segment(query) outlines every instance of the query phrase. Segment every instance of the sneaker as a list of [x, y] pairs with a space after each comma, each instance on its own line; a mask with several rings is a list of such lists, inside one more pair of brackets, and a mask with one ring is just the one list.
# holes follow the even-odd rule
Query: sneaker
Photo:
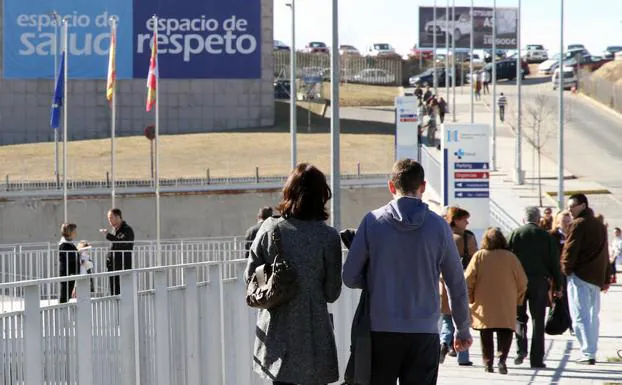
[[584, 357], [584, 358], [579, 359], [575, 362], [578, 364], [585, 365], [594, 365], [596, 364], [596, 360], [592, 358], [591, 358]]
[[458, 365], [461, 366], [473, 366], [473, 362], [469, 361], [465, 362], [459, 362]]
[[444, 363], [445, 358], [447, 355], [449, 351], [448, 345], [446, 343], [442, 343], [441, 345], [439, 361], [441, 364]]
[[523, 362], [525, 357], [521, 355], [519, 355], [515, 358], [514, 363], [516, 365], [521, 365]]
[[484, 371], [487, 373], [494, 373], [494, 370], [492, 364], [485, 364]]
[[508, 373], [507, 366], [505, 362], [499, 362], [498, 366], [499, 374], [500, 374], [504, 375]]

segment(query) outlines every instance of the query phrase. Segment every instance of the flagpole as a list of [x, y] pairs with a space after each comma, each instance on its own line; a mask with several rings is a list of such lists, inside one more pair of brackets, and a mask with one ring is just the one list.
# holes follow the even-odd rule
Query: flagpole
[[[53, 43], [54, 51], [54, 76], [53, 74], [55, 86], [57, 82], [58, 70], [58, 51], [59, 37], [58, 32], [60, 24], [60, 16], [55, 10], [50, 14], [54, 19], [54, 45]], [[56, 188], [58, 189], [60, 184], [59, 175], [59, 136], [58, 129], [54, 129], [54, 147], [55, 169], [54, 174], [55, 172]]]
[[64, 79], [63, 116], [63, 196], [64, 218], [64, 223], [68, 223], [68, 206], [67, 201], [68, 197], [67, 190], [67, 143], [68, 121], [68, 51], [69, 47], [68, 42], [68, 20], [65, 16], [63, 20], [64, 34]]
[[[116, 75], [109, 73], [108, 77], [115, 76], [115, 79], [112, 79], [111, 114], [111, 207], [116, 209], [116, 133]], [[116, 48], [116, 40], [117, 18], [114, 16], [110, 17], [111, 31], [111, 50]], [[111, 58], [112, 68], [109, 68], [109, 71], [116, 71], [116, 52], [110, 52]], [[114, 43], [112, 39], [115, 39]]]
[[[161, 229], [160, 194], [160, 184], [159, 161], [159, 79], [158, 56], [158, 51], [156, 46], [155, 58], [156, 62], [155, 89], [155, 184], [156, 206], [156, 248], [158, 265], [162, 267], [161, 242]], [[157, 44], [157, 34], [158, 18], [154, 14], [154, 44]]]

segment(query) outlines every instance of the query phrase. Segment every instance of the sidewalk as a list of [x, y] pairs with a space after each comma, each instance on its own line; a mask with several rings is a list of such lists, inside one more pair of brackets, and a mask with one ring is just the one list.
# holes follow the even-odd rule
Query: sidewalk
[[[476, 365], [472, 367], [459, 367], [456, 360], [448, 357], [440, 369], [439, 384], [505, 384], [509, 382], [519, 384], [587, 384], [622, 383], [622, 363], [606, 363], [608, 358], [617, 357], [617, 351], [622, 349], [622, 333], [619, 328], [622, 323], [622, 285], [616, 285], [606, 294], [602, 296], [601, 324], [598, 359], [597, 366], [582, 366], [573, 362], [580, 356], [579, 347], [575, 337], [567, 333], [562, 336], [546, 336], [546, 361], [548, 368], [544, 370], [531, 370], [527, 361], [518, 367], [513, 364], [515, 349], [514, 343], [508, 363], [509, 375], [490, 374], [483, 371], [479, 338], [474, 330], [474, 343], [471, 349], [471, 360]], [[510, 125], [497, 122], [497, 171], [492, 173], [491, 192], [493, 199], [518, 221], [521, 217], [526, 206], [539, 206], [537, 186], [538, 175], [531, 170], [537, 169], [537, 162], [532, 168], [533, 148], [525, 139], [522, 143], [523, 167], [525, 174], [525, 185], [516, 186], [513, 181], [515, 160], [515, 135]], [[557, 192], [557, 163], [542, 155], [541, 169], [542, 173], [542, 192]], [[456, 122], [470, 122], [470, 96], [467, 88], [462, 95], [459, 87], [456, 91]], [[600, 190], [603, 186], [583, 179], [575, 179], [570, 172], [565, 171], [565, 190]], [[474, 104], [475, 123], [491, 124], [491, 114], [489, 108], [482, 100]], [[541, 203], [545, 206], [556, 206], [555, 200], [544, 196]], [[446, 114], [446, 122], [451, 123], [452, 114]], [[486, 95], [482, 98], [490, 103], [490, 96]], [[622, 282], [620, 274], [617, 282]], [[600, 202], [601, 206], [607, 203]]]

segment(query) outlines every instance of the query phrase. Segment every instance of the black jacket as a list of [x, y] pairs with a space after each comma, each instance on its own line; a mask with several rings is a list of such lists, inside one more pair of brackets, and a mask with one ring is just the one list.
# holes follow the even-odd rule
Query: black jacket
[[124, 220], [118, 230], [116, 230], [114, 234], [107, 233], [106, 238], [107, 240], [113, 242], [110, 248], [106, 263], [108, 270], [111, 271], [123, 270], [132, 268], [132, 253], [134, 245], [134, 231]]
[[257, 223], [251, 227], [246, 231], [245, 238], [246, 243], [245, 244], [246, 257], [248, 258], [251, 246], [259, 230], [264, 222], [263, 220]]
[[510, 236], [508, 241], [510, 250], [517, 256], [521, 263], [529, 280], [529, 284], [551, 277], [554, 281], [556, 290], [561, 288], [562, 279], [560, 270], [559, 247], [553, 237], [547, 232], [534, 223], [528, 223], [515, 230]]
[[79, 274], [79, 255], [78, 251], [76, 247], [72, 242], [64, 241], [59, 244], [59, 276], [64, 276], [75, 275]]

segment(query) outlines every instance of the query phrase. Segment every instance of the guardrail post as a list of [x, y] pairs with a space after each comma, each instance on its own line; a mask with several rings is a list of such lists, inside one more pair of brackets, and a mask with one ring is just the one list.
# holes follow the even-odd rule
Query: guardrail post
[[186, 322], [186, 358], [185, 360], [187, 372], [187, 384], [200, 384], [200, 364], [203, 360], [199, 357], [200, 351], [199, 345], [200, 341], [198, 337], [200, 335], [199, 318], [200, 313], [199, 308], [197, 282], [197, 267], [186, 268], [184, 272], [186, 288], [185, 298]]
[[121, 383], [124, 385], [131, 385], [140, 384], [140, 365], [138, 323], [137, 272], [133, 271], [130, 273], [125, 273], [120, 276], [121, 291], [119, 307], [119, 322], [120, 332], [122, 336], [119, 341], [121, 369]]
[[361, 166], [360, 162], [357, 162], [357, 177], [359, 177], [360, 179], [361, 173]]
[[206, 173], [207, 184], [210, 184], [210, 170], [211, 169], [207, 168]]
[[35, 284], [24, 287], [24, 295], [25, 303], [23, 331], [24, 345], [24, 357], [26, 357], [28, 362], [28, 368], [25, 372], [25, 384], [43, 384], [43, 350], [42, 317], [40, 307], [40, 299], [39, 286]]
[[77, 305], [76, 324], [77, 354], [79, 358], [78, 373], [79, 384], [93, 384], [92, 352], [92, 337], [93, 333], [92, 324], [92, 317], [90, 283], [90, 279], [81, 279], [76, 282]]
[[259, 183], [259, 168], [257, 165], [255, 168], [255, 179], [256, 183]]
[[169, 329], [168, 296], [167, 276], [166, 271], [156, 271], [155, 274], [155, 333], [156, 337], [155, 342], [156, 347], [155, 354], [156, 376], [158, 385], [170, 385], [170, 356], [171, 356], [169, 340]]

